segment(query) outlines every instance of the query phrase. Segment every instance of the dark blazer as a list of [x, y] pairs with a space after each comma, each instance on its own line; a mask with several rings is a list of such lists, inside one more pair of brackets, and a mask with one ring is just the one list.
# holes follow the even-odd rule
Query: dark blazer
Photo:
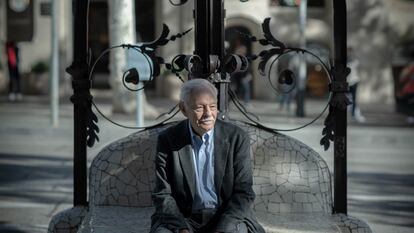
[[[256, 220], [252, 207], [255, 196], [252, 186], [253, 181], [252, 174], [252, 166], [250, 158], [250, 141], [247, 133], [233, 124], [217, 120], [215, 125], [214, 140], [214, 167], [215, 171], [214, 180], [219, 204], [217, 224], [215, 230], [219, 232], [230, 232], [235, 229], [238, 223], [245, 222], [250, 232], [255, 233], [264, 233], [263, 229]], [[153, 200], [156, 210], [152, 217], [152, 230], [161, 225], [172, 230], [187, 228], [185, 219], [191, 216], [193, 199], [196, 184], [188, 120], [184, 120], [162, 132], [158, 138], [155, 166], [156, 176]]]

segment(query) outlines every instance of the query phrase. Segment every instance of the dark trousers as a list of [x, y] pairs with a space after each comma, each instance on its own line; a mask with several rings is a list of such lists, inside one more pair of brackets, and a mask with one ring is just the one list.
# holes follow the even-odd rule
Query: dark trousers
[[8, 67], [9, 69], [9, 79], [10, 77], [9, 84], [9, 93], [21, 93], [21, 90], [20, 75], [17, 67], [14, 67], [9, 65]]
[[357, 83], [353, 85], [352, 84], [349, 88], [349, 91], [351, 95], [352, 101], [352, 112], [351, 110], [352, 116], [355, 116], [355, 110], [357, 105], [356, 98], [357, 88], [358, 84]]
[[[239, 223], [241, 224], [237, 225], [237, 229], [235, 231], [231, 232], [225, 232], [228, 233], [248, 233], [247, 227], [245, 223]], [[153, 232], [156, 233], [178, 233], [179, 231], [174, 232], [170, 230], [167, 228], [160, 226]], [[203, 231], [199, 230], [189, 229], [190, 233], [214, 233], [212, 230], [208, 231]]]
[[[205, 210], [194, 213], [188, 218], [186, 220], [189, 232], [192, 233], [214, 233], [214, 228], [216, 224], [218, 221], [217, 215], [215, 215], [215, 210], [214, 210], [209, 209]], [[242, 223], [239, 223], [234, 231], [228, 233], [248, 233], [247, 227], [246, 224]], [[154, 233], [178, 233], [179, 231], [174, 232], [161, 225], [156, 229], [155, 229]]]

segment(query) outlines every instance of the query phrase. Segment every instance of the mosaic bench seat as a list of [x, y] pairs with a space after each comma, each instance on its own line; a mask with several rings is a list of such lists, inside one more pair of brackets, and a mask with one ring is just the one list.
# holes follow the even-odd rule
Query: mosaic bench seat
[[[360, 220], [343, 214], [335, 215], [331, 214], [332, 206], [332, 193], [330, 173], [327, 164], [314, 150], [295, 139], [282, 134], [271, 132], [240, 122], [235, 122], [249, 133], [250, 137], [252, 161], [254, 165], [254, 188], [256, 195], [254, 206], [259, 221], [265, 228], [267, 233], [308, 232], [353, 232], [362, 233], [371, 231], [367, 224]], [[60, 213], [53, 217], [49, 225], [49, 232], [65, 233], [70, 232], [100, 232], [104, 233], [115, 232], [148, 232], [150, 227], [150, 217], [154, 210], [152, 206], [151, 197], [154, 181], [154, 159], [156, 143], [158, 133], [169, 126], [166, 125], [132, 134], [108, 145], [95, 157], [90, 168], [89, 189], [89, 208], [75, 207]]]

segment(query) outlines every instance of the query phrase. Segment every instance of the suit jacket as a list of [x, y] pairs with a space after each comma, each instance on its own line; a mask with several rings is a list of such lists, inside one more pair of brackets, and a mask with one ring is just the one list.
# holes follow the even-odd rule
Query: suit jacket
[[[255, 218], [252, 208], [255, 196], [252, 186], [253, 181], [252, 174], [252, 166], [250, 158], [250, 141], [248, 135], [241, 128], [229, 123], [217, 120], [214, 131], [214, 181], [219, 203], [217, 223], [215, 230], [221, 232], [230, 232], [235, 229], [238, 223], [245, 222], [250, 232], [255, 233], [264, 231]], [[191, 216], [193, 199], [196, 183], [191, 143], [188, 120], [184, 120], [162, 132], [158, 137], [157, 152], [155, 163], [156, 178], [153, 199], [156, 210], [152, 217], [152, 230], [161, 225], [172, 230], [188, 228], [185, 219]]]

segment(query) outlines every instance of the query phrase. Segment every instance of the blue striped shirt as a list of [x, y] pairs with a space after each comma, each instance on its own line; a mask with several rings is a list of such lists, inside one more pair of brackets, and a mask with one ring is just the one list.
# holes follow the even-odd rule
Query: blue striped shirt
[[217, 195], [215, 191], [214, 180], [214, 135], [214, 129], [211, 130], [205, 133], [201, 138], [193, 132], [190, 122], [189, 124], [190, 134], [191, 135], [192, 149], [196, 180], [196, 187], [194, 196], [193, 211], [202, 209], [213, 208], [217, 208], [218, 204], [218, 200]]

